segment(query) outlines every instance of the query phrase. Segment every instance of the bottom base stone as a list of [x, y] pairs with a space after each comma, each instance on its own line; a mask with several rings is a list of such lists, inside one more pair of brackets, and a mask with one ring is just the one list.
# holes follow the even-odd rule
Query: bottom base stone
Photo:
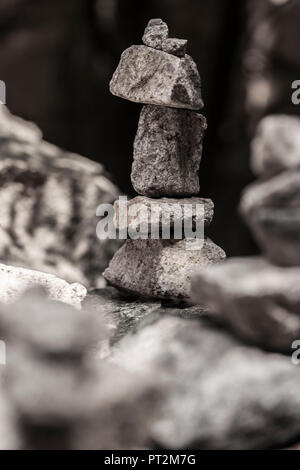
[[223, 250], [209, 239], [205, 239], [201, 248], [197, 247], [198, 240], [139, 240], [127, 240], [114, 256], [104, 274], [105, 279], [112, 285], [119, 288], [141, 296], [148, 297], [189, 300], [190, 294], [190, 283], [191, 277], [195, 270], [224, 260], [226, 256]]

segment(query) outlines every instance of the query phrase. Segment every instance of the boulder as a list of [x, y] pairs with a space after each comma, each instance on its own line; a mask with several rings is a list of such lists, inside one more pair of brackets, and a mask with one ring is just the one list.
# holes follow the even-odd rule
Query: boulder
[[81, 303], [85, 297], [87, 292], [86, 288], [82, 285], [78, 283], [74, 283], [70, 284], [64, 280], [52, 274], [11, 266], [0, 264], [0, 282], [1, 286], [0, 295], [0, 302], [7, 304], [13, 303], [21, 297], [24, 292], [30, 288], [41, 286], [46, 292], [50, 299], [62, 302], [73, 306], [80, 310], [81, 306]]
[[201, 83], [199, 74], [196, 65], [190, 56], [186, 55], [182, 58], [145, 46], [134, 45], [127, 49], [122, 54], [121, 59], [110, 83], [110, 90], [112, 94], [137, 103], [160, 105], [170, 107], [198, 110], [203, 107], [203, 102], [201, 96]]
[[190, 292], [190, 281], [193, 273], [198, 267], [203, 268], [211, 264], [225, 260], [226, 255], [223, 250], [209, 239], [160, 240], [127, 240], [114, 256], [104, 274], [105, 279], [112, 285], [123, 290], [146, 297], [150, 297], [189, 300]]
[[161, 197], [165, 196], [174, 197], [194, 196], [198, 195], [200, 190], [199, 179], [199, 170], [202, 153], [202, 147], [205, 131], [207, 127], [205, 116], [185, 110], [166, 108], [155, 106], [144, 106], [141, 112], [138, 129], [134, 144], [134, 158], [131, 176], [132, 183], [137, 193], [151, 197]]

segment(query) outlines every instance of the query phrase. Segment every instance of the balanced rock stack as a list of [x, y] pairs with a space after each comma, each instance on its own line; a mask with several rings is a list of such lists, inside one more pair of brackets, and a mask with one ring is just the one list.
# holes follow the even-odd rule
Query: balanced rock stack
[[[110, 84], [110, 90], [115, 95], [137, 103], [145, 104], [141, 112], [134, 148], [134, 158], [131, 176], [132, 184], [139, 196], [129, 202], [125, 208], [126, 215], [125, 222], [119, 203], [115, 203], [115, 224], [118, 231], [126, 229], [132, 234], [113, 258], [104, 275], [108, 282], [117, 287], [142, 296], [176, 299], [187, 299], [189, 295], [189, 283], [192, 272], [198, 267], [205, 266], [225, 259], [225, 253], [210, 240], [198, 235], [202, 242], [197, 245], [192, 236], [188, 237], [185, 230], [183, 235], [173, 236], [176, 230], [182, 233], [185, 222], [189, 222], [194, 230], [197, 224], [209, 225], [213, 216], [213, 201], [199, 197], [199, 171], [204, 133], [207, 127], [205, 118], [197, 112], [203, 107], [200, 77], [195, 63], [186, 53], [187, 40], [168, 38], [168, 26], [160, 19], [149, 20], [143, 38], [144, 45], [135, 45], [124, 51], [119, 64]], [[169, 224], [169, 236], [162, 236], [161, 232], [166, 229]]]

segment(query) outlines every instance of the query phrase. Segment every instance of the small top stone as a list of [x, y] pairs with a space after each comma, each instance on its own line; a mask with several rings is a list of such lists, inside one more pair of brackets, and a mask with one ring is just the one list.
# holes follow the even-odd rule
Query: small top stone
[[186, 53], [186, 50], [188, 41], [184, 39], [168, 38], [163, 41], [162, 46], [162, 50], [167, 53], [174, 55], [178, 57], [184, 57]]
[[143, 36], [142, 40], [145, 45], [152, 48], [161, 50], [163, 41], [168, 38], [168, 27], [166, 23], [161, 19], [151, 19], [148, 23]]

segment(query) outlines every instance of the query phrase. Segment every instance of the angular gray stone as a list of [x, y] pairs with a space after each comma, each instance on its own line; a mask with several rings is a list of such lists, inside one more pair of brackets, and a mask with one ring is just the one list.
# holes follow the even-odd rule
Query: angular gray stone
[[139, 103], [159, 105], [170, 107], [198, 110], [203, 107], [203, 102], [201, 96], [201, 83], [199, 74], [196, 65], [190, 56], [186, 55], [182, 58], [157, 50], [144, 46], [140, 46], [134, 45], [123, 52], [121, 58], [120, 62], [114, 74], [110, 83], [110, 90], [112, 94], [131, 101]]
[[259, 345], [260, 347], [287, 353], [292, 353], [291, 346], [293, 341], [300, 338], [300, 268], [284, 268], [273, 266], [262, 258], [255, 257], [253, 258], [236, 258], [230, 259], [218, 266], [212, 266], [195, 274], [192, 280], [192, 297], [194, 301], [205, 305], [209, 311], [216, 320], [226, 324], [243, 338]]
[[164, 317], [123, 338], [116, 346], [111, 361], [132, 373], [152, 379], [156, 383], [168, 384], [160, 413], [152, 427], [152, 436], [155, 448], [177, 449], [246, 449], [264, 449], [281, 446], [300, 438], [300, 425], [298, 417], [300, 410], [300, 369], [292, 364], [290, 358], [277, 354], [271, 354], [243, 345], [228, 333], [213, 326], [205, 319], [195, 321]]
[[187, 45], [188, 41], [184, 39], [168, 38], [169, 39], [165, 39], [162, 43], [162, 50], [167, 53], [180, 57], [184, 57], [186, 53]]
[[57, 277], [55, 275], [17, 267], [0, 264], [0, 282], [1, 286], [0, 295], [0, 302], [6, 304], [10, 304], [18, 300], [27, 289], [34, 287], [40, 286], [44, 288], [47, 294], [50, 299], [62, 302], [73, 306], [80, 310], [81, 306], [81, 303], [85, 297], [87, 292], [86, 288], [82, 285], [78, 283], [74, 283], [70, 284], [64, 280]]
[[87, 286], [100, 287], [103, 283], [102, 272], [119, 244], [114, 240], [98, 240], [95, 227], [100, 219], [96, 215], [96, 210], [100, 203], [112, 203], [118, 197], [119, 191], [110, 181], [101, 165], [78, 155], [66, 152], [42, 140], [41, 132], [36, 126], [10, 114], [5, 106], [0, 105], [0, 198], [2, 203], [0, 210], [0, 258], [1, 262], [52, 273], [70, 282], [79, 282]]
[[254, 173], [259, 176], [266, 177], [270, 177], [284, 170], [295, 167], [300, 167], [300, 118], [295, 116], [281, 115], [272, 115], [264, 118], [260, 123], [257, 129], [256, 135], [252, 143], [252, 148], [251, 165]]
[[182, 197], [198, 195], [200, 190], [199, 179], [199, 168], [202, 155], [202, 146], [205, 131], [207, 127], [206, 120], [202, 115], [185, 110], [178, 110], [156, 106], [144, 106], [141, 112], [138, 129], [134, 145], [134, 159], [132, 168], [131, 179], [135, 190], [140, 194], [151, 197], [176, 196]]
[[126, 229], [138, 230], [138, 233], [147, 235], [153, 232], [159, 232], [164, 227], [172, 229], [176, 226], [183, 227], [185, 223], [189, 223], [194, 230], [197, 224], [202, 224], [207, 226], [212, 222], [214, 211], [214, 204], [210, 199], [196, 198], [195, 197], [178, 199], [167, 198], [153, 199], [142, 196], [138, 196], [130, 200], [126, 204], [120, 203], [118, 199], [114, 204], [115, 212], [115, 217], [114, 222], [117, 229], [126, 231]]
[[300, 266], [300, 246], [299, 242], [300, 234], [300, 169], [285, 171], [269, 180], [252, 184], [246, 188], [243, 194], [240, 206], [240, 211], [253, 233], [264, 254], [274, 263], [285, 266]]
[[167, 24], [160, 19], [153, 19], [149, 21], [144, 33], [142, 40], [145, 45], [151, 47], [155, 49], [162, 49], [162, 43], [168, 36], [169, 31]]
[[198, 267], [203, 268], [213, 263], [223, 261], [226, 256], [223, 250], [208, 239], [202, 240], [154, 240], [127, 240], [114, 256], [104, 274], [105, 279], [115, 287], [146, 297], [151, 297], [177, 299], [189, 300], [190, 290], [190, 280], [193, 273]]

